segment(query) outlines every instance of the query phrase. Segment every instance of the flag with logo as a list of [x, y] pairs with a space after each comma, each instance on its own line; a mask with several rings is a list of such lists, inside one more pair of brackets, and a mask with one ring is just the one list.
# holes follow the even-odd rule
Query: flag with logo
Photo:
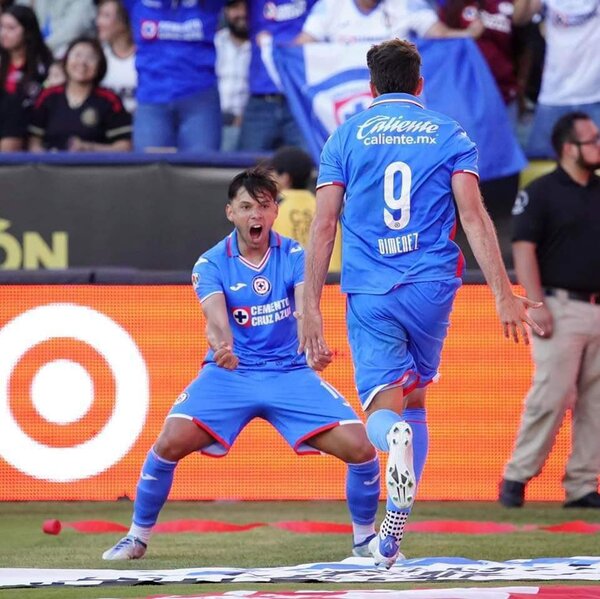
[[[459, 39], [455, 40], [418, 40], [418, 46], [423, 62], [422, 70], [425, 81], [424, 102], [429, 109], [444, 113], [459, 122], [479, 148], [479, 167], [482, 180], [487, 180], [518, 173], [528, 164], [513, 132], [504, 103], [485, 60], [472, 40]], [[313, 43], [302, 46], [274, 48], [274, 59], [279, 72], [284, 92], [307, 141], [310, 151], [317, 163], [324, 143], [333, 130], [351, 116], [367, 108], [372, 100], [368, 84], [369, 74], [366, 65], [366, 54], [371, 44], [360, 43], [348, 45], [324, 43]]]

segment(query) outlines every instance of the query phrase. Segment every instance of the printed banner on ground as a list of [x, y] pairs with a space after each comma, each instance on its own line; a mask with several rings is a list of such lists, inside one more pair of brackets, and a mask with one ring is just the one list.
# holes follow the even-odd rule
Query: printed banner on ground
[[589, 580], [600, 581], [600, 557], [547, 558], [512, 560], [506, 562], [480, 561], [457, 557], [434, 557], [405, 560], [397, 564], [388, 571], [375, 569], [371, 558], [349, 558], [339, 562], [307, 564], [287, 567], [242, 569], [238, 568], [192, 568], [169, 570], [121, 570], [99, 569], [91, 570], [75, 569], [69, 570], [47, 569], [0, 569], [0, 588], [52, 586], [97, 586], [107, 584], [119, 585], [216, 582], [231, 583], [302, 582], [326, 582], [339, 583], [362, 582], [431, 582], [445, 580], [493, 581], [500, 580]]

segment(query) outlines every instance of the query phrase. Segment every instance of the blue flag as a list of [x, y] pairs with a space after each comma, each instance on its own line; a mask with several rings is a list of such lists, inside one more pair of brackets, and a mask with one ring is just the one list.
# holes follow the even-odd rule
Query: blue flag
[[[424, 100], [427, 108], [446, 114], [459, 122], [479, 149], [479, 168], [482, 181], [515, 174], [528, 164], [515, 137], [501, 96], [488, 66], [475, 43], [467, 39], [452, 40], [419, 40], [418, 46], [423, 62], [422, 70], [425, 81]], [[274, 60], [287, 98], [306, 139], [311, 153], [318, 165], [321, 150], [330, 133], [349, 117], [367, 108], [372, 100], [368, 85], [369, 75], [366, 65], [366, 54], [371, 44], [351, 44], [311, 43], [303, 46], [274, 48]]]

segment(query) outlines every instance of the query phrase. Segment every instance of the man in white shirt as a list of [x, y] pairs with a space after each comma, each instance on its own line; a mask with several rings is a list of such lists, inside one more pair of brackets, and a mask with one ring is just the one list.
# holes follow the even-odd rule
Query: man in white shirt
[[248, 85], [248, 74], [251, 55], [251, 47], [248, 33], [247, 6], [245, 0], [228, 0], [224, 9], [225, 27], [217, 32], [215, 37], [216, 57], [216, 71], [218, 82], [223, 122], [221, 151], [235, 151], [238, 145], [243, 111], [247, 102], [249, 94]]
[[574, 111], [587, 113], [596, 124], [600, 124], [600, 0], [530, 0], [530, 14], [543, 12], [546, 29], [546, 50], [541, 89], [526, 152], [530, 158], [553, 157], [553, 152], [550, 140], [550, 134], [554, 125], [561, 116]]
[[477, 19], [467, 28], [463, 30], [451, 29], [441, 22], [426, 0], [319, 0], [314, 6], [308, 16], [301, 33], [296, 39], [296, 43], [325, 42], [341, 43], [370, 42], [374, 43], [397, 37], [403, 39], [414, 33], [420, 37], [436, 38], [443, 37], [478, 37], [484, 31], [481, 22]]

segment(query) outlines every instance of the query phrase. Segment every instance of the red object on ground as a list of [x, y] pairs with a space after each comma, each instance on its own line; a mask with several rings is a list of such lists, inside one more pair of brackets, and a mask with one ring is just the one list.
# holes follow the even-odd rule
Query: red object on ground
[[61, 531], [62, 527], [61, 522], [57, 519], [50, 519], [43, 522], [42, 529], [44, 533], [54, 535], [58, 535]]
[[574, 521], [554, 525], [540, 526], [539, 529], [551, 532], [582, 533], [585, 534], [593, 534], [600, 531], [600, 524], [594, 524], [583, 521]]
[[[159, 533], [186, 533], [243, 532], [254, 528], [267, 526], [302, 534], [352, 534], [351, 524], [314, 521], [288, 521], [265, 523], [259, 522], [240, 524], [208, 520], [182, 519], [157, 524], [152, 531]], [[420, 533], [459, 534], [496, 534], [542, 530], [554, 533], [566, 532], [570, 533], [593, 534], [600, 531], [600, 524], [577, 521], [545, 526], [530, 524], [517, 526], [509, 523], [483, 522], [451, 520], [435, 520], [407, 523], [407, 531]], [[130, 527], [114, 522], [93, 520], [62, 523], [63, 526], [81, 533], [100, 533], [127, 532]], [[47, 534], [58, 534], [61, 529], [61, 523], [57, 520], [48, 520], [44, 522], [43, 529]]]
[[439, 520], [437, 521], [409, 522], [406, 526], [406, 530], [412, 532], [443, 533], [466, 534], [490, 534], [515, 532], [520, 529], [512, 524], [507, 524], [491, 522], [462, 521], [452, 520]]
[[269, 526], [292, 532], [301, 533], [352, 533], [352, 526], [349, 524], [345, 524], [325, 522], [305, 521], [284, 521], [282, 522], [269, 523]]
[[78, 521], [65, 523], [65, 527], [71, 528], [78, 532], [85, 533], [98, 533], [121, 532], [125, 532], [129, 530], [129, 527], [115, 522], [95, 520], [90, 520], [86, 521]]
[[158, 524], [153, 528], [153, 532], [158, 533], [170, 533], [193, 532], [203, 533], [212, 532], [239, 532], [249, 530], [253, 528], [265, 526], [265, 523], [259, 523], [237, 524], [207, 520], [195, 520], [185, 519], [183, 520], [177, 520]]

